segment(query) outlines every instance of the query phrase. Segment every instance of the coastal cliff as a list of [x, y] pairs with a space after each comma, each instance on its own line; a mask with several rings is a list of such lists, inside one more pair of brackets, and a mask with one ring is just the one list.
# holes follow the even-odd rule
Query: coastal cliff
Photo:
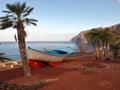
[[[90, 39], [85, 37], [85, 34], [91, 30], [93, 29], [88, 29], [90, 30], [86, 30], [81, 32], [76, 36], [75, 36], [70, 40], [73, 42], [77, 44], [79, 48], [83, 48], [87, 50], [91, 50], [93, 47], [93, 45]], [[97, 27], [100, 28], [110, 28], [112, 30], [116, 30], [119, 34], [120, 32], [120, 24], [116, 24], [108, 27]], [[83, 47], [80, 47], [81, 46]]]

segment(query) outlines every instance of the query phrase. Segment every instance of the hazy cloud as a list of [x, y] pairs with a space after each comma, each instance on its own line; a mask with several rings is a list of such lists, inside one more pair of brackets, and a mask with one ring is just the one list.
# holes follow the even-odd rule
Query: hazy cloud
[[28, 34], [27, 40], [30, 41], [67, 41], [71, 39], [71, 38], [75, 36], [75, 34], [71, 33], [56, 33], [52, 32], [49, 30], [43, 30], [45, 31], [41, 30], [37, 30], [36, 32], [32, 32]]
[[[26, 41], [67, 41], [69, 40], [76, 35], [78, 34], [76, 33], [73, 32], [77, 29], [75, 28], [71, 28], [73, 29], [69, 28], [57, 27], [49, 27], [51, 28], [47, 27], [43, 28], [45, 27], [38, 27], [36, 28], [27, 28], [26, 30], [27, 34]], [[14, 34], [18, 35], [17, 34], [16, 30], [12, 30], [14, 29], [11, 30], [7, 31], [9, 30], [2, 31], [1, 29], [0, 34], [0, 42], [3, 41], [15, 41], [14, 36]]]
[[119, 2], [120, 4], [120, 0], [116, 0]]

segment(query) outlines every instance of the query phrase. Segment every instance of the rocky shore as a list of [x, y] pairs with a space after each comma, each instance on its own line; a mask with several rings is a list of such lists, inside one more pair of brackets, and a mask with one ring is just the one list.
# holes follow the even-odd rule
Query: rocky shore
[[22, 61], [20, 60], [12, 60], [8, 58], [4, 57], [1, 56], [0, 59], [0, 71], [6, 69], [11, 69], [22, 65]]

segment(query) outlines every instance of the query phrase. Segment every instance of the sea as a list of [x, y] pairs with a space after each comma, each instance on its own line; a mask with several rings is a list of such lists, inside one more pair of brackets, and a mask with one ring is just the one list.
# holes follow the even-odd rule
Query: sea
[[[48, 50], [52, 50], [58, 48], [71, 47], [72, 48], [74, 52], [79, 52], [79, 49], [75, 43], [67, 41], [33, 41], [31, 42], [26, 42], [26, 50], [29, 46], [30, 47], [34, 49], [41, 50], [41, 51], [45, 49]], [[11, 58], [9, 59], [16, 60], [21, 60], [19, 51], [18, 44], [17, 42], [0, 42], [0, 53], [4, 53], [4, 57]]]

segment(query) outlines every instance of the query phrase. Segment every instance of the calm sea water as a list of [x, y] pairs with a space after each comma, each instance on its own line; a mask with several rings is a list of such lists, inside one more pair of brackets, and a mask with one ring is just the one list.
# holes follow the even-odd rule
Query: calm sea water
[[[51, 50], [57, 48], [71, 47], [75, 52], [78, 52], [79, 50], [76, 45], [75, 43], [71, 42], [26, 42], [26, 47], [30, 47], [35, 49], [42, 50], [45, 48], [49, 50]], [[17, 42], [1, 42], [0, 47], [0, 52], [5, 53], [5, 55], [3, 55], [14, 60], [20, 60], [21, 58], [20, 57], [19, 50]]]

